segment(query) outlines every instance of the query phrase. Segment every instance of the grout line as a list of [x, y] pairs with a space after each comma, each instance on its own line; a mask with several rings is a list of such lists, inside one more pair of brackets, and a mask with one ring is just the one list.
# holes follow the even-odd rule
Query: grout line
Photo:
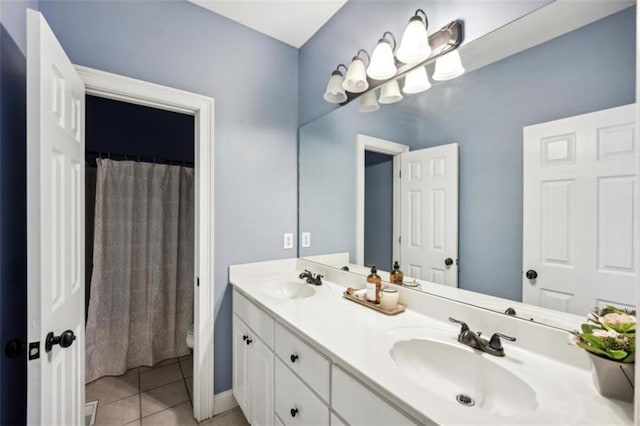
[[139, 407], [139, 420], [141, 424], [142, 415], [141, 398], [141, 392], [142, 394], [141, 387], [141, 369], [142, 368], [138, 367], [138, 387]]

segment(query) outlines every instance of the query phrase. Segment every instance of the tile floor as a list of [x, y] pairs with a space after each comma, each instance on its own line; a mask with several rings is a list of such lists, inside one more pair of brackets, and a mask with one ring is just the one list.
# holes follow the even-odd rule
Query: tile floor
[[[108, 425], [112, 426], [133, 425], [198, 425], [192, 416], [192, 357], [188, 356], [166, 360], [153, 367], [142, 367], [131, 369], [121, 376], [104, 377], [86, 385], [86, 401], [98, 400], [95, 426]], [[237, 408], [221, 414], [203, 423], [216, 426], [243, 426], [248, 424], [241, 411]]]

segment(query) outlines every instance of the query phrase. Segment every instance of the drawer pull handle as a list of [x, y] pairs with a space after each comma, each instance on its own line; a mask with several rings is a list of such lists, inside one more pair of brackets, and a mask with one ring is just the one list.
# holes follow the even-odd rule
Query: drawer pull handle
[[296, 417], [296, 416], [299, 411], [297, 408], [292, 408], [290, 411], [290, 413], [292, 417]]
[[249, 336], [247, 335], [243, 335], [242, 337], [243, 341], [246, 341], [247, 340]]
[[291, 362], [294, 363], [295, 363], [298, 358], [299, 358], [297, 354], [292, 354], [290, 357]]
[[249, 345], [252, 343], [252, 339], [248, 338], [247, 340], [246, 338], [246, 344]]

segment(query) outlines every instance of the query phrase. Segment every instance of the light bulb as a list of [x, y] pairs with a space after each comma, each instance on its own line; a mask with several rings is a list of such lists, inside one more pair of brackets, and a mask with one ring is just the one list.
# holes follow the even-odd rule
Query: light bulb
[[460, 56], [457, 50], [454, 50], [440, 57], [436, 60], [435, 69], [433, 76], [433, 80], [443, 81], [452, 79], [462, 75], [465, 71], [461, 62]]
[[424, 66], [421, 66], [411, 71], [406, 75], [404, 84], [403, 88], [403, 92], [407, 94], [414, 94], [422, 92], [430, 88], [431, 86], [427, 74], [426, 70]]
[[338, 104], [347, 101], [347, 96], [342, 85], [344, 80], [343, 76], [341, 72], [335, 69], [332, 74], [323, 97], [325, 101], [335, 104]]
[[391, 104], [399, 101], [403, 99], [402, 93], [401, 95], [399, 87], [397, 80], [394, 80], [389, 82], [382, 86], [380, 96], [378, 100], [380, 104]]
[[396, 54], [397, 59], [404, 63], [411, 64], [421, 62], [427, 59], [431, 53], [427, 32], [425, 25], [420, 17], [414, 15], [410, 20], [404, 32], [400, 45]]
[[359, 97], [359, 103], [359, 108], [358, 108], [360, 112], [371, 112], [376, 111], [380, 108], [375, 95], [375, 90], [366, 93]]
[[370, 63], [367, 69], [367, 74], [370, 78], [378, 80], [385, 80], [391, 78], [396, 74], [397, 70], [391, 46], [386, 39], [380, 39], [372, 55]]
[[360, 93], [364, 92], [368, 89], [369, 85], [366, 79], [365, 67], [364, 62], [357, 56], [353, 58], [352, 62], [349, 67], [343, 84], [343, 88], [348, 91], [354, 93]]

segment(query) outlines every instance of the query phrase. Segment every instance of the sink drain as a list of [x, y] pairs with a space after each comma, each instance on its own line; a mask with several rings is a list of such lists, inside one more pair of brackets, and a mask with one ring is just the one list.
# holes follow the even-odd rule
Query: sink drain
[[475, 404], [474, 400], [470, 397], [466, 395], [462, 394], [460, 394], [456, 396], [456, 400], [461, 404], [465, 406], [472, 406]]

